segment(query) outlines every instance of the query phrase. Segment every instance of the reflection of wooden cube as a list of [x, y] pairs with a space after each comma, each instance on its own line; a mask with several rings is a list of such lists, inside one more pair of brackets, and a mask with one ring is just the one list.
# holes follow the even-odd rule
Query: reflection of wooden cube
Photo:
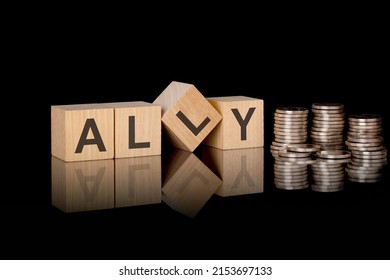
[[67, 163], [55, 157], [52, 157], [52, 204], [64, 212], [78, 212], [114, 208], [114, 159], [104, 160], [84, 161]]
[[222, 185], [215, 193], [221, 196], [230, 196], [257, 193], [262, 193], [264, 186], [264, 148], [253, 148], [229, 150], [222, 150], [212, 147], [202, 146], [202, 161], [217, 175], [222, 179]]
[[157, 155], [161, 155], [161, 108], [160, 106], [145, 102], [121, 102], [119, 103], [106, 103], [105, 105], [110, 108], [114, 108], [115, 120], [115, 158], [132, 157]]
[[113, 109], [107, 108], [103, 105], [97, 104], [79, 104], [77, 105], [63, 105], [51, 107], [51, 133], [52, 155], [66, 161], [78, 161], [114, 158], [114, 114]]
[[120, 159], [115, 159], [115, 207], [124, 207], [150, 204], [161, 203], [161, 156], [149, 156], [147, 157], [139, 157]]
[[201, 93], [191, 84], [172, 81], [157, 98], [154, 103], [162, 106], [162, 122], [166, 132], [173, 145], [178, 148], [188, 151], [193, 152], [198, 146], [215, 127], [220, 122], [221, 118], [220, 114], [215, 110]]
[[221, 184], [221, 180], [206, 166], [192, 153], [177, 149], [171, 156], [166, 167], [166, 171], [163, 176], [162, 199], [167, 204], [173, 209], [189, 217], [195, 217]]
[[204, 144], [221, 149], [236, 149], [243, 148], [264, 147], [263, 100], [242, 96], [232, 96], [230, 97], [222, 97], [206, 98], [216, 110], [221, 114], [223, 119], [217, 126], [208, 136], [203, 143]]

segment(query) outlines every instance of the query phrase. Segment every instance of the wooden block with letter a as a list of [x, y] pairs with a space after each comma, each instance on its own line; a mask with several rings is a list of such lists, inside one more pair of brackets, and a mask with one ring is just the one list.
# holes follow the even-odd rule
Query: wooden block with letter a
[[242, 96], [233, 96], [229, 97], [220, 97], [206, 98], [216, 110], [222, 115], [223, 119], [217, 126], [202, 143], [217, 148], [225, 150], [230, 149], [251, 148], [264, 146], [264, 123], [263, 100], [259, 99]]
[[186, 151], [193, 152], [199, 145], [221, 120], [221, 116], [198, 90], [194, 85], [190, 84], [173, 81], [162, 92], [153, 103], [162, 106], [162, 121], [165, 131], [173, 146]]
[[139, 101], [134, 102], [130, 102], [108, 103], [104, 104], [109, 108], [113, 108], [115, 116], [115, 158], [133, 157], [159, 155], [161, 154], [161, 107], [150, 103]]
[[101, 104], [77, 104], [75, 105], [67, 105], [51, 106], [51, 143], [52, 155], [67, 162], [74, 161], [78, 161], [104, 159], [109, 159], [114, 157], [114, 112], [112, 108], [108, 108]]

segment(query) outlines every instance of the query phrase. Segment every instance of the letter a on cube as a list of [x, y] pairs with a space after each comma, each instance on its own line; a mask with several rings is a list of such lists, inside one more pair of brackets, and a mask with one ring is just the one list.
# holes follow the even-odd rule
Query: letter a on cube
[[51, 141], [52, 155], [66, 162], [103, 159], [110, 159], [114, 157], [114, 112], [112, 108], [107, 108], [99, 104], [77, 104], [75, 105], [67, 105], [51, 106]]
[[246, 148], [264, 147], [264, 141], [263, 100], [244, 96], [233, 96], [229, 97], [218, 97], [206, 98], [216, 110], [222, 115], [223, 119], [204, 141], [203, 144], [224, 150]]
[[178, 148], [186, 151], [193, 152], [222, 119], [221, 116], [198, 90], [194, 85], [174, 81], [169, 84], [153, 103], [162, 106], [162, 122], [168, 137], [173, 145]]

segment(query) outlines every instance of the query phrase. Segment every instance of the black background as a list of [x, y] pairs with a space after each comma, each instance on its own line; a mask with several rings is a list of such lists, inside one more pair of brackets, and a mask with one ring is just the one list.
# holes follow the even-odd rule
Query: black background
[[[10, 45], [15, 59], [9, 69], [13, 87], [9, 94], [21, 118], [4, 118], [4, 126], [9, 144], [4, 148], [10, 154], [2, 186], [1, 204], [3, 241], [10, 246], [1, 249], [1, 257], [7, 259], [180, 259], [184, 258], [217, 259], [367, 259], [388, 258], [390, 233], [387, 226], [390, 194], [386, 166], [382, 184], [354, 184], [347, 182], [344, 191], [337, 193], [316, 193], [308, 189], [300, 191], [282, 191], [274, 188], [272, 159], [269, 149], [273, 136], [273, 112], [279, 106], [297, 106], [310, 107], [313, 102], [336, 102], [344, 104], [346, 114], [373, 113], [383, 116], [383, 137], [388, 141], [388, 105], [384, 98], [388, 92], [388, 45], [380, 16], [371, 15], [369, 19], [361, 14], [347, 18], [342, 14], [316, 18], [317, 14], [304, 18], [290, 14], [289, 20], [282, 21], [283, 16], [263, 18], [264, 10], [258, 15], [241, 14], [246, 21], [239, 24], [234, 14], [207, 9], [197, 17], [181, 16], [169, 17], [147, 24], [147, 20], [128, 21], [128, 17], [97, 23], [82, 16], [56, 18], [56, 13], [33, 25], [24, 24]], [[265, 188], [262, 194], [224, 198], [213, 196], [194, 220], [182, 215], [163, 204], [66, 214], [51, 205], [50, 105], [104, 102], [139, 101], [152, 102], [170, 82], [174, 80], [194, 84], [205, 97], [243, 95], [264, 99], [265, 150]], [[196, 23], [206, 18], [214, 23], [203, 29]], [[216, 13], [225, 15], [224, 21], [211, 19]], [[169, 146], [164, 146], [163, 157], [169, 153]]]

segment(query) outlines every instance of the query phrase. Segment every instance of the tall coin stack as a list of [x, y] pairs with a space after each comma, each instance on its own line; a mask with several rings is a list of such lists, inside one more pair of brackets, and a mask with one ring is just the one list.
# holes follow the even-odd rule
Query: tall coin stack
[[343, 150], [344, 148], [343, 132], [344, 128], [344, 105], [339, 103], [313, 103], [311, 110], [313, 114], [313, 118], [312, 123], [311, 132], [310, 136], [313, 144], [317, 144], [321, 145], [321, 150]]
[[[301, 144], [304, 146], [308, 139], [307, 135], [308, 117], [309, 109], [302, 107], [281, 107], [276, 109], [274, 116], [274, 133], [275, 137], [271, 147], [271, 152], [275, 159], [274, 166], [274, 178], [275, 186], [280, 189], [293, 190], [306, 188], [309, 186], [307, 168], [307, 162], [311, 160], [311, 152], [306, 150], [299, 150]], [[288, 146], [293, 146], [299, 149], [290, 148]]]
[[373, 114], [361, 114], [357, 115], [351, 115], [348, 119], [349, 128], [346, 142], [345, 143], [352, 154], [352, 159], [347, 168], [348, 177], [351, 182], [372, 183], [379, 182], [382, 178], [382, 169], [387, 163], [387, 150], [383, 143], [385, 142], [381, 135], [382, 127], [382, 120], [381, 116]]

